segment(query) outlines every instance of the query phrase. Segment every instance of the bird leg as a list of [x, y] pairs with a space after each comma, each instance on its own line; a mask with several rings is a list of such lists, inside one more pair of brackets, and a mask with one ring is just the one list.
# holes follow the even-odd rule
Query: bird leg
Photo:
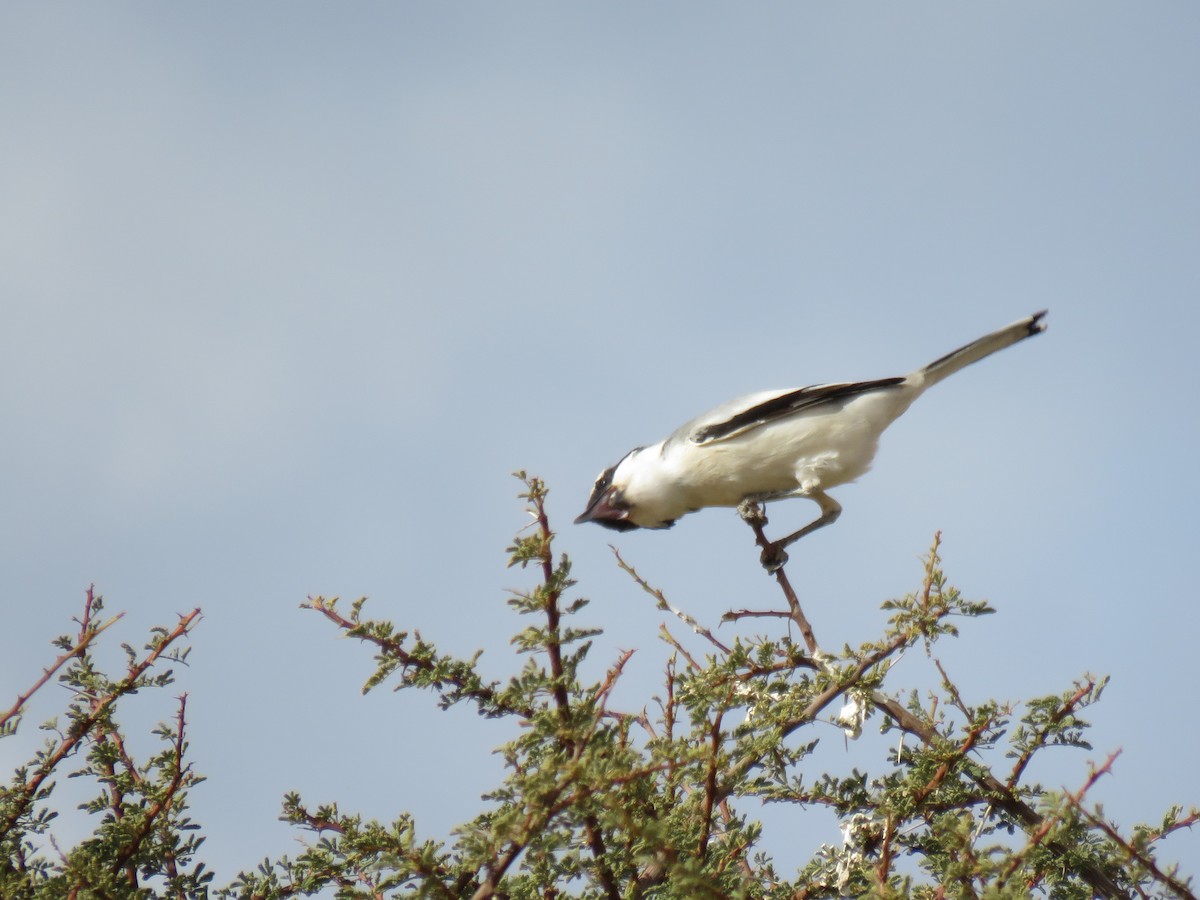
[[[841, 515], [842, 507], [833, 498], [818, 490], [813, 490], [802, 495], [790, 496], [806, 496], [817, 502], [821, 510], [820, 517], [797, 531], [785, 537], [766, 544], [761, 555], [761, 563], [770, 575], [775, 573], [789, 560], [785, 548], [806, 535], [835, 521]], [[766, 522], [765, 510], [759, 506], [760, 499], [765, 502], [768, 498], [748, 497], [738, 507], [739, 515], [750, 524], [760, 529]], [[778, 499], [777, 495], [769, 499]]]

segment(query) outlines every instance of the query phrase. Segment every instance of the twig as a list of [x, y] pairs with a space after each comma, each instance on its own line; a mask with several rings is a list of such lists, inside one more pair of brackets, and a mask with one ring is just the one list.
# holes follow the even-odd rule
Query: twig
[[881, 884], [886, 884], [892, 864], [893, 850], [892, 843], [896, 833], [895, 821], [892, 813], [890, 811], [886, 817], [883, 837], [881, 842], [879, 863], [877, 867], [877, 878]]
[[1036, 732], [1035, 736], [1030, 740], [1028, 749], [1021, 754], [1014, 766], [1007, 783], [1010, 788], [1015, 788], [1020, 778], [1036, 750], [1043, 746], [1046, 736], [1050, 731], [1051, 726], [1056, 725], [1066, 717], [1072, 715], [1082, 700], [1086, 698], [1095, 688], [1095, 681], [1089, 678], [1050, 718], [1047, 722], [1046, 726]]
[[[994, 798], [993, 804], [1003, 809], [1016, 819], [1028, 834], [1033, 834], [1047, 824], [1045, 819], [988, 771], [969, 769], [965, 773]], [[878, 693], [872, 695], [873, 704], [892, 718], [902, 730], [919, 738], [928, 746], [939, 746], [946, 741], [934, 728], [928, 726], [897, 702]], [[1078, 875], [1100, 896], [1107, 898], [1126, 898], [1127, 894], [1104, 872], [1092, 862], [1082, 862], [1078, 868]], [[1070, 849], [1055, 841], [1047, 841], [1045, 845], [1060, 857], [1068, 854]]]
[[1195, 900], [1196, 895], [1189, 890], [1187, 886], [1171, 875], [1160, 870], [1153, 859], [1136, 848], [1133, 844], [1122, 837], [1110, 824], [1094, 813], [1083, 806], [1084, 795], [1101, 776], [1108, 773], [1120, 750], [1110, 755], [1104, 764], [1098, 769], [1093, 771], [1084, 786], [1074, 795], [1067, 793], [1066, 799], [1089, 823], [1100, 830], [1126, 854], [1144, 868], [1157, 881], [1166, 886], [1178, 896], [1187, 900]]
[[19, 799], [12, 806], [8, 815], [0, 824], [0, 834], [5, 834], [25, 813], [44, 782], [64, 759], [69, 756], [105, 713], [118, 699], [136, 688], [138, 680], [160, 657], [172, 643], [188, 633], [191, 627], [202, 612], [197, 608], [185, 616], [181, 616], [178, 625], [158, 641], [157, 645], [142, 661], [130, 666], [125, 678], [109, 693], [100, 700], [89, 714], [73, 722], [69, 734], [54, 751], [43, 757], [32, 779], [23, 783], [14, 793]]
[[[744, 877], [753, 881], [758, 881], [759, 877], [746, 857], [746, 852], [752, 845], [751, 840], [745, 840], [731, 850], [731, 857], [736, 859], [738, 866]], [[734, 822], [735, 816], [727, 800], [722, 800], [719, 807], [723, 824], [725, 825], [727, 835], [729, 826]], [[720, 864], [717, 871], [722, 873], [728, 864], [728, 859]]]
[[744, 609], [742, 610], [730, 610], [723, 614], [721, 618], [721, 622], [733, 622], [743, 618], [767, 617], [782, 618], [791, 618], [793, 614], [789, 611], [779, 610], [764, 610], [760, 611]]
[[1187, 828], [1189, 829], [1198, 822], [1200, 822], [1200, 810], [1192, 808], [1188, 816], [1175, 822], [1168, 828], [1159, 830], [1147, 835], [1146, 839], [1147, 845], [1163, 839], [1175, 831]]
[[28, 689], [19, 695], [11, 708], [0, 717], [0, 728], [21, 712], [24, 706], [33, 695], [50, 680], [59, 669], [71, 659], [82, 655], [94, 639], [123, 617], [124, 613], [119, 613], [100, 625], [92, 627], [90, 623], [90, 611], [93, 594], [89, 587], [85, 617], [81, 625], [80, 633], [74, 644], [57, 658], [51, 666], [43, 671], [42, 677]]
[[[942, 678], [943, 682], [943, 686], [949, 695], [952, 703], [968, 720], [971, 718], [971, 712], [963, 700], [957, 686], [951, 679], [939, 659], [933, 658], [934, 664]], [[928, 589], [928, 580], [925, 585]]]
[[989, 719], [978, 724], [970, 730], [961, 745], [955, 750], [953, 758], [942, 762], [928, 782], [914, 794], [912, 803], [919, 808], [927, 799], [944, 781], [950, 770], [952, 764], [965, 758], [971, 751], [984, 731], [992, 725], [992, 721]]
[[616, 547], [610, 546], [620, 568], [630, 575], [643, 590], [655, 598], [658, 609], [670, 612], [690, 627], [697, 634], [705, 638], [715, 647], [727, 655], [732, 651], [713, 634], [710, 629], [702, 625], [693, 617], [684, 611], [675, 607], [667, 601], [662, 591], [653, 587], [638, 573], [634, 567], [625, 562]]
[[725, 798], [717, 799], [717, 773], [719, 753], [722, 740], [722, 730], [723, 712], [717, 711], [710, 729], [710, 740], [709, 755], [704, 788], [704, 802], [701, 834], [699, 839], [697, 856], [702, 861], [706, 858], [713, 822], [713, 811], [718, 802], [723, 802]]
[[[545, 612], [547, 619], [547, 634], [546, 647], [550, 665], [553, 693], [560, 720], [566, 725], [570, 718], [570, 703], [564, 679], [564, 671], [561, 654], [560, 613], [558, 603], [561, 593], [555, 589], [546, 592]], [[531, 482], [530, 496], [534, 505], [533, 511], [542, 539], [541, 567], [544, 585], [554, 584], [554, 571], [552, 547], [553, 537], [544, 505], [544, 494], [534, 489]]]
[[[797, 596], [785, 572], [785, 567], [781, 565], [774, 573], [788, 604], [790, 617], [796, 624], [810, 653], [816, 656], [819, 652], [819, 647], [810, 623], [804, 613]], [[764, 527], [768, 520], [762, 507], [759, 505], [757, 515], [752, 516], [742, 515], [743, 521], [750, 525], [755, 535], [756, 545], [765, 551], [772, 545], [765, 534]]]
[[186, 776], [190, 774], [190, 765], [185, 766], [183, 762], [186, 721], [185, 717], [187, 697], [186, 693], [180, 696], [173, 747], [174, 762], [172, 776], [164, 794], [145, 815], [138, 830], [132, 837], [128, 845], [117, 855], [112, 867], [114, 872], [118, 871], [134, 854], [151, 831], [158, 817], [169, 808]]
[[598, 702], [597, 719], [607, 712], [606, 706], [608, 698], [620, 677], [627, 662], [634, 655], [635, 650], [622, 651], [618, 659], [608, 671], [604, 680], [595, 693], [595, 698]]
[[[586, 743], [567, 736], [572, 714], [561, 650], [561, 612], [559, 608], [560, 591], [557, 587], [546, 591], [545, 611], [547, 619], [546, 651], [549, 659], [554, 699], [564, 731], [560, 740], [567, 751], [579, 755]], [[528, 496], [533, 503], [533, 511], [542, 537], [542, 582], [548, 587], [556, 583], [552, 547], [554, 535], [550, 526], [544, 503], [545, 492], [537, 478], [528, 482], [530, 489]], [[589, 848], [596, 862], [598, 878], [607, 896], [612, 900], [619, 900], [620, 895], [615, 878], [607, 862], [607, 852], [603, 836], [603, 830], [595, 814], [589, 812], [584, 815], [584, 828]], [[607, 695], [630, 654], [626, 654], [611, 674], [609, 683], [601, 691], [602, 698]], [[592, 728], [600, 721], [598, 714]]]
[[680, 654], [684, 657], [690, 667], [694, 670], [700, 670], [702, 667], [680, 642], [673, 636], [665, 624], [660, 624], [660, 637], [669, 644]]
[[[874, 667], [908, 645], [911, 640], [910, 636], [902, 635], [893, 638], [891, 642], [858, 662], [850, 672], [848, 677], [831, 685], [812, 699], [803, 711], [791, 720], [780, 724], [780, 736], [786, 737], [808, 722], [813, 720], [821, 711], [838, 697], [861, 682], [864, 676]], [[742, 758], [737, 764], [729, 767], [727, 781], [728, 785], [733, 785], [761, 760], [763, 753], [751, 753]], [[722, 799], [732, 793], [732, 787], [725, 787], [719, 792]]]
[[[431, 673], [437, 671], [437, 666], [429, 660], [418, 656], [408, 651], [400, 640], [374, 635], [363, 628], [364, 623], [342, 615], [333, 605], [337, 600], [310, 596], [307, 603], [301, 604], [301, 608], [310, 609], [320, 613], [339, 628], [361, 641], [372, 644], [384, 654], [399, 661], [401, 667]], [[491, 708], [530, 720], [536, 711], [531, 707], [514, 706], [506, 702], [498, 692], [485, 685], [473, 686], [460, 679], [452, 676], [440, 679], [438, 685], [448, 685], [458, 689], [464, 697], [472, 699], [483, 709]]]

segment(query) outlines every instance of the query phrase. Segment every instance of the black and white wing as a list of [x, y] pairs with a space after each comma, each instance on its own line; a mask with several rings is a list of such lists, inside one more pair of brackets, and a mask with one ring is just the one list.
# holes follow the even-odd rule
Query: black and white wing
[[897, 387], [905, 382], [905, 377], [893, 377], [871, 381], [815, 385], [796, 389], [750, 395], [720, 406], [689, 422], [672, 434], [667, 443], [686, 440], [693, 444], [703, 445], [743, 435], [763, 425], [803, 413], [831, 412], [841, 407], [847, 400], [864, 393], [887, 390]]

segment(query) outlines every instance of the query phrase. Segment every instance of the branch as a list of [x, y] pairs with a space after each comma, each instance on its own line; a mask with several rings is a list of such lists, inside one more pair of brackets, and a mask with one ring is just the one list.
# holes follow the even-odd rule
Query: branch
[[69, 660], [83, 655], [93, 640], [123, 617], [124, 613], [119, 613], [98, 626], [92, 626], [90, 621], [92, 605], [94, 601], [93, 588], [88, 588], [84, 617], [82, 621], [79, 636], [69, 649], [62, 653], [49, 668], [44, 670], [41, 678], [23, 693], [18, 695], [17, 699], [11, 708], [0, 717], [0, 728], [4, 727], [14, 716], [18, 715], [31, 697], [52, 678], [57, 671]]
[[[406, 649], [401, 640], [383, 637], [365, 630], [364, 623], [342, 615], [335, 607], [336, 598], [328, 600], [322, 597], [309, 597], [307, 603], [301, 604], [302, 608], [311, 609], [320, 613], [339, 628], [360, 640], [375, 645], [383, 654], [396, 660], [402, 668], [419, 670], [426, 673], [435, 673], [438, 667], [430, 660], [417, 656]], [[439, 690], [444, 686], [456, 688], [464, 696], [473, 700], [486, 711], [487, 707], [527, 719], [532, 718], [536, 711], [531, 707], [514, 706], [508, 703], [494, 690], [487, 685], [473, 686], [461, 677], [438, 678], [434, 686]]]
[[942, 762], [927, 784], [917, 791], [913, 799], [914, 805], [921, 807], [927, 799], [944, 781], [949, 772], [952, 765], [962, 760], [973, 749], [981, 734], [992, 726], [992, 720], [988, 719], [972, 728], [960, 746], [955, 749], [953, 758]]
[[690, 627], [697, 634], [705, 638], [716, 648], [726, 654], [731, 652], [729, 648], [712, 634], [710, 629], [702, 625], [692, 616], [680, 609], [675, 607], [667, 601], [662, 591], [653, 587], [637, 572], [635, 568], [625, 562], [616, 547], [610, 546], [620, 568], [630, 575], [643, 590], [655, 598], [658, 610], [670, 612]]
[[[969, 768], [965, 773], [988, 793], [995, 797], [994, 803], [1014, 817], [1028, 834], [1035, 834], [1047, 821], [988, 771], [977, 771]], [[900, 703], [876, 692], [871, 698], [874, 705], [893, 719], [901, 729], [921, 739], [926, 746], [936, 747], [945, 744], [945, 739], [938, 732], [905, 709]], [[1109, 876], [1093, 863], [1085, 862], [1080, 864], [1078, 874], [1098, 895], [1107, 898], [1124, 898], [1128, 896]], [[1045, 846], [1061, 858], [1069, 853], [1069, 849], [1056, 841], [1048, 841]]]
[[91, 712], [74, 721], [68, 735], [52, 753], [48, 754], [40, 764], [33, 778], [23, 784], [14, 792], [19, 798], [12, 806], [8, 815], [0, 824], [0, 835], [6, 834], [27, 811], [45, 781], [59, 764], [76, 749], [78, 745], [91, 731], [99, 720], [118, 699], [136, 689], [138, 680], [162, 655], [169, 646], [187, 633], [202, 612], [197, 608], [185, 616], [181, 616], [177, 626], [163, 637], [158, 644], [141, 662], [131, 665], [125, 678], [115, 688], [96, 703]]
[[617, 660], [606, 674], [605, 679], [595, 692], [594, 699], [597, 703], [597, 712], [595, 718], [596, 722], [608, 712], [606, 704], [610, 695], [622, 673], [627, 662], [633, 656], [634, 650], [622, 651]]
[[183, 764], [185, 729], [186, 725], [185, 716], [187, 697], [186, 693], [179, 697], [179, 707], [176, 719], [175, 738], [173, 744], [173, 773], [165, 791], [151, 809], [145, 813], [142, 823], [128, 845], [117, 855], [112, 867], [114, 872], [118, 871], [137, 851], [152, 829], [157, 819], [172, 803], [185, 778], [190, 773], [190, 767]]
[[[780, 737], [786, 737], [808, 722], [813, 721], [818, 714], [835, 699], [859, 683], [872, 668], [908, 645], [913, 637], [906, 635], [900, 635], [857, 663], [847, 678], [831, 685], [813, 698], [805, 709], [796, 717], [780, 726]], [[762, 760], [763, 752], [755, 752], [748, 755], [735, 765], [730, 767], [726, 786], [720, 790], [719, 796], [723, 799], [732, 793], [734, 785]]]
[[1142, 852], [1125, 839], [1106, 821], [1082, 805], [1085, 794], [1103, 774], [1107, 774], [1120, 751], [1113, 752], [1101, 767], [1093, 771], [1085, 784], [1075, 795], [1067, 794], [1066, 798], [1069, 804], [1091, 824], [1103, 833], [1126, 854], [1149, 872], [1156, 881], [1167, 887], [1176, 895], [1187, 900], [1196, 900], [1195, 896], [1186, 885], [1171, 875], [1161, 871], [1152, 857]]
[[[561, 612], [559, 608], [561, 593], [556, 584], [552, 550], [553, 536], [544, 504], [546, 492], [541, 481], [535, 478], [526, 482], [529, 487], [528, 497], [533, 503], [535, 516], [542, 539], [542, 557], [541, 561], [543, 582], [547, 589], [545, 607], [547, 619], [547, 633], [546, 648], [550, 664], [553, 694], [560, 721], [564, 729], [559, 739], [565, 750], [578, 756], [586, 745], [586, 740], [578, 741], [568, 736], [572, 715], [561, 651]], [[607, 863], [607, 852], [600, 823], [594, 813], [588, 812], [584, 815], [584, 825], [588, 846], [596, 862], [598, 877], [607, 896], [612, 900], [619, 900], [620, 895], [615, 878]], [[627, 654], [610, 675], [600, 694], [602, 712], [604, 700], [628, 658]], [[599, 720], [599, 713], [593, 723], [593, 731]]]
[[[810, 653], [815, 656], [819, 653], [819, 647], [814, 633], [785, 572], [785, 566], [781, 565], [774, 573], [787, 601], [789, 609], [789, 616], [799, 629], [801, 634]], [[748, 523], [754, 532], [756, 545], [765, 551], [772, 546], [763, 529], [768, 521], [762, 505], [755, 505], [755, 515], [741, 515], [742, 519]]]
[[[517, 838], [510, 839], [507, 850], [486, 867], [488, 874], [472, 896], [472, 900], [486, 900], [496, 896], [500, 882], [507, 871], [526, 848], [532, 836], [543, 830], [554, 817], [579, 799], [575, 794], [560, 804], [559, 800], [574, 779], [574, 771], [569, 771], [552, 789], [528, 804], [528, 810]], [[580, 744], [576, 749], [570, 764], [577, 763], [584, 747]]]
[[722, 735], [721, 727], [724, 713], [717, 711], [710, 729], [710, 737], [709, 756], [704, 786], [704, 801], [701, 834], [699, 839], [697, 857], [703, 861], [707, 854], [713, 821], [713, 811], [718, 802], [724, 802], [725, 798], [717, 799], [717, 768]]
[[[544, 644], [549, 662], [552, 695], [560, 726], [556, 738], [559, 745], [570, 757], [572, 763], [563, 781], [537, 803], [526, 818], [519, 840], [512, 840], [507, 850], [487, 867], [488, 875], [475, 893], [475, 898], [493, 897], [503, 876], [528, 845], [531, 836], [544, 829], [558, 812], [554, 802], [575, 778], [574, 766], [581, 758], [602, 718], [607, 697], [628, 658], [628, 654], [618, 662], [596, 695], [598, 707], [586, 734], [576, 735], [573, 731], [573, 713], [562, 654], [561, 613], [559, 603], [563, 587], [572, 583], [564, 579], [560, 580], [554, 566], [552, 546], [554, 535], [550, 526], [544, 503], [547, 492], [541, 479], [527, 477], [522, 473], [516, 473], [528, 489], [522, 496], [533, 504], [530, 512], [538, 529], [538, 537], [515, 544], [513, 560], [523, 565], [529, 561], [540, 561], [544, 591], [539, 595], [544, 599], [542, 608], [547, 618], [547, 630]], [[621, 900], [616, 880], [607, 862], [607, 851], [600, 822], [592, 811], [581, 810], [586, 841], [596, 864], [596, 874], [606, 896], [612, 900]]]
[[702, 667], [680, 642], [673, 636], [665, 624], [660, 624], [660, 637], [680, 654], [684, 657], [689, 667], [693, 670], [699, 671]]
[[1068, 716], [1073, 714], [1075, 710], [1082, 700], [1089, 696], [1095, 687], [1095, 681], [1089, 678], [1085, 684], [1057, 710], [1044, 727], [1038, 730], [1030, 741], [1029, 746], [1020, 756], [1014, 766], [1007, 783], [1010, 788], [1015, 789], [1020, 777], [1031, 760], [1034, 753], [1043, 746], [1046, 738], [1051, 730], [1051, 726], [1056, 725]]
[[558, 605], [560, 590], [550, 587], [555, 582], [552, 549], [553, 536], [544, 505], [544, 489], [536, 478], [527, 482], [530, 488], [529, 497], [534, 505], [534, 514], [542, 540], [541, 563], [543, 582], [547, 587], [545, 609], [547, 620], [547, 635], [546, 646], [552, 678], [552, 689], [560, 720], [565, 726], [570, 722], [570, 703], [564, 679], [564, 669], [562, 661], [560, 624], [561, 614]]
[[790, 611], [776, 610], [768, 610], [758, 611], [746, 609], [740, 610], [730, 610], [723, 614], [721, 618], [721, 622], [734, 622], [744, 618], [764, 617], [783, 618], [791, 618], [792, 614]]
[[1193, 807], [1188, 816], [1173, 823], [1170, 827], [1151, 833], [1146, 836], [1146, 843], [1151, 844], [1161, 840], [1176, 831], [1185, 828], [1190, 828], [1198, 822], [1200, 822], [1200, 811]]

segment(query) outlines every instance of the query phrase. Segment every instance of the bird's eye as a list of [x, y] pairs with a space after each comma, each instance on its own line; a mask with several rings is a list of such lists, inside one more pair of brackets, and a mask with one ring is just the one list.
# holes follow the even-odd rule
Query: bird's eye
[[616, 466], [607, 469], [601, 473], [595, 481], [593, 491], [598, 493], [606, 490], [611, 483]]

